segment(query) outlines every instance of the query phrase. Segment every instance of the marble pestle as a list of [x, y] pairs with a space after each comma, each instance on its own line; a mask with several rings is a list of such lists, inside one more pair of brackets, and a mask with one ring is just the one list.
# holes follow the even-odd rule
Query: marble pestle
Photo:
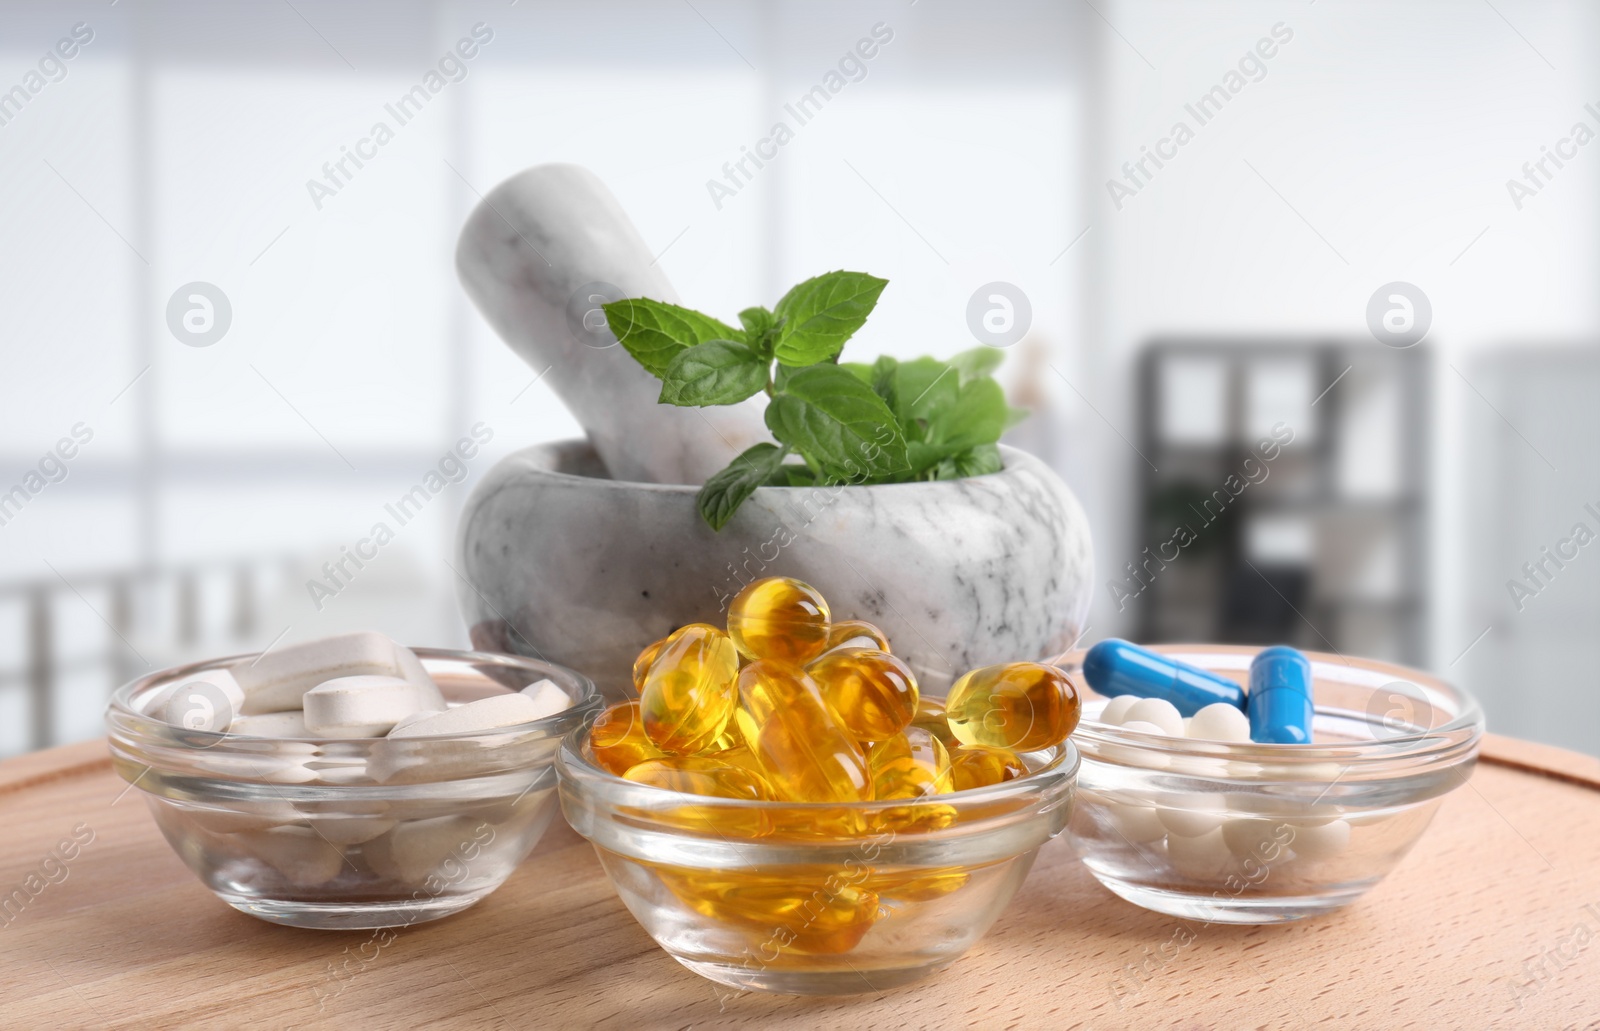
[[460, 280], [480, 312], [512, 350], [546, 378], [583, 427], [613, 480], [673, 484], [699, 484], [751, 444], [768, 439], [759, 397], [734, 406], [689, 409], [657, 404], [660, 382], [636, 363], [608, 331], [598, 304], [623, 297], [645, 297], [677, 304], [678, 298], [630, 219], [607, 187], [591, 171], [575, 165], [549, 164], [527, 169], [495, 187], [472, 212], [462, 230], [455, 257]]

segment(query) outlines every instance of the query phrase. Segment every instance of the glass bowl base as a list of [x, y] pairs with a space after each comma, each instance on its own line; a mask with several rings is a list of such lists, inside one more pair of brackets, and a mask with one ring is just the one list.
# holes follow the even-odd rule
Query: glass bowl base
[[218, 897], [237, 910], [268, 922], [298, 928], [328, 930], [357, 930], [402, 927], [444, 918], [467, 909], [487, 894], [440, 896], [417, 900], [401, 900], [390, 902], [310, 902], [295, 900], [276, 900], [218, 892]]
[[837, 970], [780, 970], [758, 966], [695, 960], [674, 956], [679, 963], [709, 980], [735, 989], [780, 994], [807, 995], [847, 995], [882, 992], [928, 977], [949, 965], [950, 960], [908, 968], [862, 970], [844, 966]]
[[1228, 896], [1224, 893], [1210, 894], [1154, 887], [1122, 880], [1091, 871], [1102, 885], [1121, 898], [1149, 910], [1180, 918], [1206, 923], [1256, 925], [1281, 923], [1325, 914], [1349, 904], [1365, 893], [1369, 885], [1311, 895], [1291, 896]]

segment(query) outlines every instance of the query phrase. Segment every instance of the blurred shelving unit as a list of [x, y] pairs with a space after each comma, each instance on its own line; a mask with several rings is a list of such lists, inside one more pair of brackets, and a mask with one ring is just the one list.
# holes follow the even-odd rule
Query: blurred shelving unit
[[1139, 639], [1291, 644], [1422, 664], [1425, 647], [1425, 541], [1429, 356], [1424, 348], [1397, 349], [1348, 341], [1282, 340], [1170, 339], [1153, 340], [1141, 355], [1139, 371], [1139, 449], [1144, 459], [1136, 560], [1113, 574], [1122, 584], [1124, 606], [1135, 609]]

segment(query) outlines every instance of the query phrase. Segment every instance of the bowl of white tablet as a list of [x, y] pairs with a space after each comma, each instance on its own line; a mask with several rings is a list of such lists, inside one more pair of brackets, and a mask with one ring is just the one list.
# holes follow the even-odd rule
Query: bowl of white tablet
[[114, 769], [143, 794], [161, 831], [184, 862], [223, 902], [261, 919], [297, 927], [336, 929], [391, 927], [436, 919], [462, 911], [497, 889], [535, 846], [556, 812], [554, 758], [563, 736], [599, 712], [601, 698], [587, 677], [553, 663], [501, 654], [404, 647], [377, 633], [358, 633], [167, 669], [135, 680], [116, 691], [106, 713]]

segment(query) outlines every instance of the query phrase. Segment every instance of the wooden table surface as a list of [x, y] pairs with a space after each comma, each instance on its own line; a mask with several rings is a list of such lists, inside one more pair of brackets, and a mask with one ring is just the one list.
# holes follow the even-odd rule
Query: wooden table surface
[[1600, 1028], [1600, 760], [1492, 736], [1470, 785], [1448, 796], [1429, 831], [1396, 871], [1360, 902], [1328, 917], [1269, 927], [1193, 926], [1194, 939], [1135, 993], [1114, 991], [1118, 978], [1169, 939], [1180, 921], [1136, 908], [1101, 889], [1075, 860], [1065, 837], [1049, 843], [1011, 906], [984, 940], [943, 974], [881, 995], [818, 999], [738, 993], [719, 1006], [716, 987], [676, 964], [645, 935], [612, 892], [589, 846], [558, 820], [534, 854], [499, 891], [463, 915], [407, 929], [341, 983], [330, 972], [371, 939], [371, 932], [316, 932], [273, 926], [238, 913], [212, 897], [169, 849], [139, 797], [113, 775], [101, 741], [0, 762], [0, 896], [20, 886], [64, 837], [93, 838], [0, 933], [0, 1027], [661, 1028], [779, 1027], [1352, 1028]]

